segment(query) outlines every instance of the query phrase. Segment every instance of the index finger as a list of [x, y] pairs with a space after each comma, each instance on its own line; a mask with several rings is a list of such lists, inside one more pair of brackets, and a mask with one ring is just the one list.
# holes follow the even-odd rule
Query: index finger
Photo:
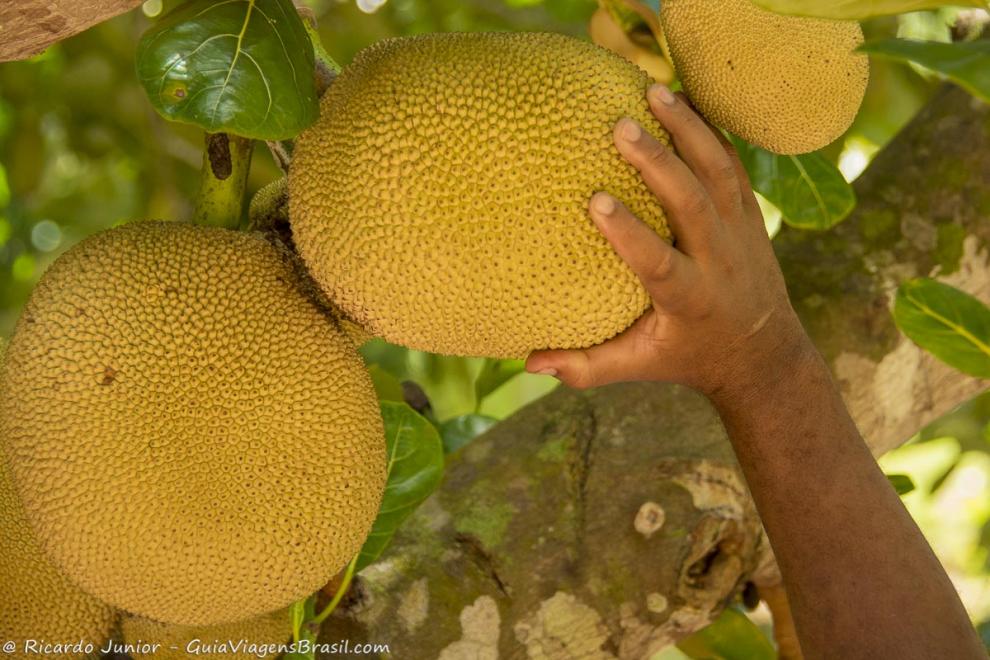
[[623, 205], [607, 193], [595, 193], [589, 205], [589, 212], [596, 225], [618, 254], [639, 279], [656, 304], [667, 310], [689, 297], [683, 294], [694, 272], [695, 265], [690, 258], [665, 241], [648, 225], [637, 218]]

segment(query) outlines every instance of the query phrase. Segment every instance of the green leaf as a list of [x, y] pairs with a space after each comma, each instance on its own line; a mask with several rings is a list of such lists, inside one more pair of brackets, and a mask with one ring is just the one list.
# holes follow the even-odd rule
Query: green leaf
[[311, 623], [316, 615], [315, 609], [317, 597], [313, 595], [305, 599], [295, 602], [290, 608], [289, 613], [293, 629], [292, 642], [297, 643], [301, 641], [308, 643], [309, 652], [294, 651], [283, 655], [284, 660], [315, 660], [315, 650], [313, 646], [317, 639], [317, 635]]
[[776, 652], [764, 633], [744, 614], [733, 608], [727, 608], [714, 622], [677, 643], [677, 647], [689, 657], [701, 660], [775, 660]]
[[381, 401], [387, 401], [404, 402], [404, 394], [402, 383], [393, 375], [377, 364], [371, 364], [367, 368], [378, 398]]
[[484, 364], [475, 381], [475, 397], [477, 406], [480, 406], [483, 399], [504, 384], [513, 377], [525, 370], [525, 362], [521, 360], [508, 360], [486, 359]]
[[467, 414], [450, 419], [441, 424], [440, 431], [445, 452], [449, 454], [459, 449], [497, 423], [497, 419], [482, 414]]
[[942, 74], [975, 96], [990, 103], [990, 41], [984, 40], [965, 42], [946, 43], [903, 39], [887, 39], [865, 43], [859, 50], [872, 55], [913, 62]]
[[755, 4], [777, 13], [836, 19], [861, 20], [876, 16], [881, 16], [904, 13], [950, 6], [987, 7], [985, 0], [754, 0]]
[[297, 642], [300, 639], [301, 629], [306, 617], [306, 607], [307, 599], [303, 599], [293, 603], [289, 609], [289, 614], [292, 633], [292, 639]]
[[972, 296], [953, 287], [928, 278], [919, 278], [902, 283], [897, 293], [894, 309], [894, 319], [896, 324], [909, 339], [944, 362], [965, 373], [981, 378], [990, 378], [990, 308]]
[[785, 156], [774, 154], [733, 136], [732, 140], [749, 175], [753, 188], [773, 204], [781, 211], [784, 222], [797, 228], [815, 230], [826, 230], [841, 222], [855, 208], [856, 198], [853, 189], [835, 166], [818, 153], [795, 156]]
[[914, 482], [908, 475], [900, 474], [887, 474], [887, 478], [899, 496], [905, 495], [913, 491], [916, 487]]
[[952, 462], [932, 483], [930, 490], [931, 495], [937, 493], [951, 476], [952, 476], [959, 464], [959, 460], [958, 460]]
[[274, 140], [292, 138], [318, 117], [318, 104], [315, 86], [313, 49], [301, 19], [290, 0], [194, 0], [179, 7], [151, 27], [140, 40], [136, 54], [138, 76], [154, 108], [167, 119], [194, 124], [211, 133], [226, 132], [257, 139]]
[[380, 511], [374, 523], [370, 534], [360, 552], [356, 570], [359, 571], [376, 560], [386, 548], [398, 527], [436, 488], [441, 481], [444, 469], [444, 454], [440, 437], [435, 427], [406, 404], [387, 401], [380, 403], [385, 429], [388, 460], [387, 467], [387, 482]]

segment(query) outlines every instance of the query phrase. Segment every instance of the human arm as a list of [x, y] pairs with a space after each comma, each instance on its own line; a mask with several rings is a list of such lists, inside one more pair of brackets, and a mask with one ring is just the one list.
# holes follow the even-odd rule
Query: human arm
[[779, 561], [805, 655], [812, 657], [983, 658], [984, 653], [946, 574], [872, 457], [849, 416], [825, 364], [808, 339], [792, 309], [758, 207], [741, 164], [724, 139], [705, 124], [682, 98], [672, 97], [657, 86], [648, 95], [653, 112], [672, 134], [679, 157], [627, 120], [620, 121], [615, 134], [617, 148], [640, 172], [666, 208], [678, 247], [670, 247], [615, 200], [600, 193], [590, 203], [591, 218], [652, 295], [654, 307], [622, 335], [590, 350], [534, 352], [526, 365], [530, 371], [552, 373], [570, 386], [589, 387], [622, 380], [658, 380], [686, 384], [706, 394], [721, 415]]

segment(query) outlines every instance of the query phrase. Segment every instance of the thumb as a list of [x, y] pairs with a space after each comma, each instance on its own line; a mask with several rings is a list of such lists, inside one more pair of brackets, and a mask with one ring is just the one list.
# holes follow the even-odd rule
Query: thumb
[[638, 379], [637, 374], [641, 369], [645, 358], [640, 355], [631, 328], [624, 333], [604, 343], [587, 349], [575, 350], [546, 350], [532, 352], [526, 362], [526, 370], [531, 373], [554, 376], [570, 387], [584, 389], [601, 386], [611, 383]]

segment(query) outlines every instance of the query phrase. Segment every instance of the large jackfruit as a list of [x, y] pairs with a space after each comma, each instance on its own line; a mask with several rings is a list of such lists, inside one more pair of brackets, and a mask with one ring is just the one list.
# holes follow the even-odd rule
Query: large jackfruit
[[699, 111], [715, 124], [752, 143], [779, 154], [797, 154], [818, 150], [840, 137], [852, 123], [864, 96], [869, 75], [868, 56], [853, 51], [863, 42], [863, 34], [858, 22], [786, 16], [762, 9], [749, 0], [663, 0], [660, 14], [669, 52], [687, 94]]
[[[17, 660], [42, 657], [87, 658], [86, 645], [98, 650], [109, 637], [116, 620], [116, 611], [82, 591], [65, 577], [44, 554], [32, 531], [8, 471], [4, 455], [0, 450], [0, 643], [12, 642], [16, 647], [12, 653], [4, 652], [4, 656]], [[57, 649], [51, 646], [28, 647], [27, 644], [80, 644], [74, 648]]]
[[321, 587], [359, 550], [378, 511], [385, 478], [385, 451], [382, 422], [370, 379], [351, 343], [299, 289], [291, 258], [257, 235], [174, 223], [141, 222], [123, 226], [88, 238], [56, 260], [37, 285], [17, 325], [0, 379], [0, 431], [26, 511], [45, 549], [67, 575], [92, 594], [124, 610], [171, 624], [206, 625], [235, 621], [284, 607]]
[[613, 143], [613, 125], [624, 116], [633, 116], [665, 144], [670, 138], [652, 115], [644, 95], [651, 81], [641, 69], [603, 48], [565, 36], [549, 34], [470, 33], [429, 35], [382, 41], [360, 52], [323, 97], [321, 120], [298, 138], [289, 179], [290, 222], [295, 243], [316, 281], [336, 304], [374, 335], [418, 349], [449, 354], [520, 357], [535, 349], [589, 347], [626, 329], [650, 304], [645, 291], [586, 215], [588, 200], [598, 190], [613, 193], [662, 236], [670, 238], [663, 211], [634, 168], [622, 159]]
[[180, 660], [209, 651], [211, 655], [221, 655], [225, 658], [251, 660], [278, 657], [278, 648], [289, 643], [292, 632], [289, 610], [284, 609], [244, 621], [203, 627], [161, 624], [144, 618], [126, 617], [121, 625], [124, 643], [130, 656], [136, 659], [151, 658], [158, 660]]

